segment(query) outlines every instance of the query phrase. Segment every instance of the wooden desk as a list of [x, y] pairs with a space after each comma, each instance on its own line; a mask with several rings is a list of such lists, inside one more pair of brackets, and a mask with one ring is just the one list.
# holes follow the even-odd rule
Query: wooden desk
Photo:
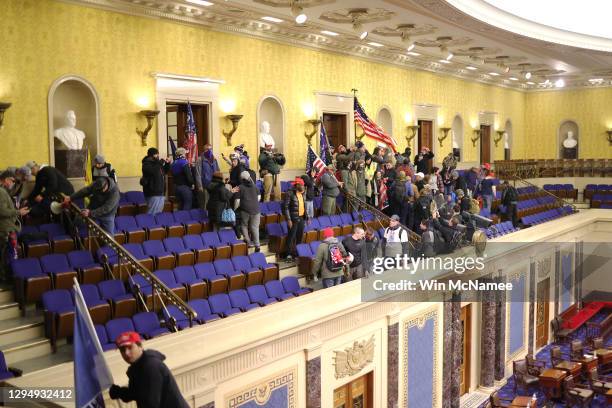
[[572, 361], [580, 363], [582, 366], [583, 374], [587, 375], [590, 371], [591, 369], [596, 368], [597, 368], [598, 364], [598, 358], [593, 356], [582, 356], [582, 358], [572, 360]]
[[545, 369], [539, 377], [540, 385], [543, 389], [545, 394], [548, 399], [556, 399], [562, 397], [562, 383], [563, 379], [567, 376], [567, 372], [563, 370], [553, 369]]
[[612, 405], [612, 389], [610, 390], [608, 390], [606, 394], [605, 393], [607, 403], [608, 405]]
[[582, 367], [581, 363], [568, 361], [562, 361], [562, 362], [558, 364], [553, 368], [560, 370], [566, 371], [568, 375], [572, 375], [576, 378], [580, 375], [582, 368]]
[[601, 365], [607, 364], [611, 362], [612, 362], [612, 350], [606, 349], [598, 349], [594, 351], [594, 354], [598, 357], [600, 366]]
[[[532, 397], [530, 396], [519, 396], [515, 398], [514, 399], [509, 407], [510, 408], [525, 408], [532, 401]], [[530, 405], [530, 407], [537, 408], [537, 402], [535, 402], [535, 404]]]

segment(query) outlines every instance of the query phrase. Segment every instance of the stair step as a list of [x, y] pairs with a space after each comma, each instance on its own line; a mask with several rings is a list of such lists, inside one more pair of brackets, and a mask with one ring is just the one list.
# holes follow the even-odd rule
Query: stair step
[[12, 288], [10, 287], [0, 287], [0, 304], [9, 303], [14, 302], [14, 293]]
[[0, 304], [0, 321], [5, 320], [17, 318], [21, 315], [18, 303], [13, 301], [14, 302], [9, 302]]
[[294, 264], [294, 265], [286, 267], [287, 268], [281, 268], [279, 271], [279, 279], [283, 279], [285, 277], [290, 276], [294, 276], [298, 277], [303, 276], [298, 273], [298, 270], [297, 265]]
[[0, 321], [0, 349], [4, 349], [6, 344], [29, 340], [33, 340], [44, 336], [44, 325], [42, 317], [38, 316], [32, 317], [17, 317], [17, 318]]
[[22, 370], [24, 375], [28, 374], [51, 367], [57, 365], [68, 362], [73, 360], [73, 346], [66, 344], [58, 347], [57, 353], [50, 353], [35, 358], [31, 358], [16, 362], [10, 365], [13, 367]]
[[44, 356], [52, 353], [51, 343], [49, 339], [42, 337], [40, 337], [35, 339], [15, 342], [4, 346], [3, 351], [7, 364], [12, 365], [15, 363]]

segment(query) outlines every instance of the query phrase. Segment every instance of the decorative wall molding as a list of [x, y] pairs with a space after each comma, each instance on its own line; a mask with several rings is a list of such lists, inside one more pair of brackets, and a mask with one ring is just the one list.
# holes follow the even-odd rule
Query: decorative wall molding
[[373, 334], [368, 340], [356, 341], [353, 343], [352, 347], [346, 348], [342, 351], [334, 351], [335, 356], [334, 357], [335, 378], [338, 379], [348, 376], [354, 375], [358, 373], [367, 365], [373, 361], [375, 344], [375, 338]]

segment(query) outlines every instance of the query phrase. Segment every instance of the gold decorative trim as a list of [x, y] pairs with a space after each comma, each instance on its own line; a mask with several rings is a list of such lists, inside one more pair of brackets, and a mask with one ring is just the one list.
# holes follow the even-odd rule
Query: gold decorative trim
[[539, 278], [543, 278], [549, 276], [551, 272], [552, 268], [552, 260], [551, 256], [547, 256], [546, 258], [541, 259], [537, 261], [537, 275]]
[[286, 385], [287, 387], [287, 408], [293, 408], [297, 407], [297, 389], [295, 385], [295, 381], [298, 376], [298, 368], [297, 365], [286, 370], [270, 376], [264, 380], [256, 383], [251, 384], [240, 391], [236, 392], [225, 397], [226, 405], [227, 408], [237, 408], [246, 403], [253, 401], [260, 406], [266, 404], [269, 400], [273, 391]]
[[404, 364], [402, 373], [404, 394], [404, 405], [408, 407], [408, 360], [407, 356], [409, 344], [408, 341], [408, 330], [413, 327], [417, 327], [421, 331], [429, 319], [433, 319], [434, 324], [433, 335], [433, 364], [432, 401], [436, 407], [438, 395], [438, 391], [441, 374], [438, 369], [439, 353], [438, 355], [439, 343], [439, 306], [434, 306], [429, 308], [417, 316], [411, 318], [403, 322], [403, 330], [402, 335], [404, 340], [403, 343], [404, 348], [402, 358]]
[[347, 348], [343, 351], [334, 351], [334, 356], [335, 378], [338, 379], [356, 374], [362, 370], [367, 365], [373, 361], [375, 346], [375, 337], [373, 334], [369, 340], [364, 340], [360, 342], [355, 341], [352, 347]]

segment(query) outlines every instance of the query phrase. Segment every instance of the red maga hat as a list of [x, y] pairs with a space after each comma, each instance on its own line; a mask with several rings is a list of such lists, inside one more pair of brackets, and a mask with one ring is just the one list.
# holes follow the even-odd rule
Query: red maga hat
[[299, 184], [303, 185], [305, 184], [303, 179], [300, 177], [296, 177], [293, 183], [295, 186], [295, 184]]
[[129, 331], [130, 332], [125, 332], [119, 335], [116, 340], [115, 342], [117, 347], [119, 348], [124, 346], [128, 346], [138, 342], [141, 342], [141, 338], [140, 336], [137, 332]]

